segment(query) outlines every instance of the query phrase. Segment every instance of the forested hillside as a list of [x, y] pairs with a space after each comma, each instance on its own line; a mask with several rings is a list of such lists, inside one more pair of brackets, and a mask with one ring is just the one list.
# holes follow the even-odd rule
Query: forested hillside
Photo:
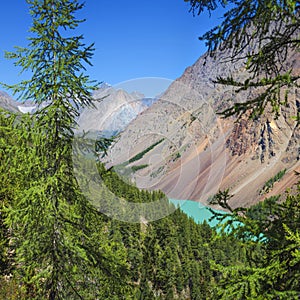
[[[179, 209], [175, 209], [162, 192], [139, 190], [135, 185], [121, 177], [113, 168], [106, 170], [99, 158], [106, 155], [112, 140], [108, 138], [87, 139], [92, 148], [87, 147], [82, 136], [75, 136], [76, 122], [80, 111], [86, 107], [93, 107], [92, 93], [99, 86], [82, 73], [93, 54], [93, 45], [85, 46], [82, 36], [69, 35], [82, 21], [76, 19], [75, 14], [84, 6], [76, 0], [27, 0], [33, 21], [28, 47], [7, 54], [21, 69], [32, 73], [32, 78], [10, 87], [15, 92], [20, 94], [22, 99], [32, 101], [37, 108], [31, 115], [0, 109], [0, 299], [42, 300], [81, 299], [93, 300], [120, 299], [192, 299], [233, 299], [300, 299], [300, 232], [300, 200], [299, 185], [279, 196], [270, 197], [249, 208], [232, 208], [230, 201], [233, 197], [229, 189], [221, 190], [210, 198], [211, 203], [221, 206], [227, 213], [214, 215], [221, 222], [217, 228], [211, 228], [207, 223], [197, 224]], [[131, 211], [129, 215], [135, 217], [124, 222], [108, 213], [116, 210], [116, 197], [123, 203], [148, 204], [160, 201], [164, 217], [156, 220], [144, 218], [146, 211]], [[267, 189], [284, 175], [285, 171], [265, 182]], [[161, 142], [151, 146], [132, 158], [136, 161]], [[90, 164], [96, 165], [96, 172], [87, 176]], [[78, 162], [74, 153], [79, 149], [84, 159]], [[96, 185], [98, 190], [90, 190], [97, 197], [89, 198], [87, 191]]]
[[[217, 262], [224, 266], [232, 264], [243, 264], [246, 260], [245, 252], [239, 245], [238, 241], [230, 237], [220, 239], [214, 230], [206, 224], [197, 224], [178, 209], [171, 215], [163, 219], [150, 223], [131, 224], [110, 219], [105, 215], [100, 213], [88, 222], [95, 228], [94, 245], [102, 249], [103, 263], [89, 266], [102, 273], [94, 287], [93, 294], [82, 294], [82, 290], [76, 278], [73, 283], [75, 290], [73, 296], [64, 294], [65, 299], [76, 299], [76, 294], [81, 295], [85, 299], [162, 299], [205, 299], [212, 298], [215, 293], [213, 287], [218, 280], [218, 276], [211, 266], [211, 261]], [[1, 165], [1, 195], [2, 207], [6, 208], [15, 205], [15, 195], [30, 184], [25, 172], [27, 164], [19, 160], [18, 154], [26, 143], [28, 153], [33, 150], [30, 145], [33, 141], [27, 139], [31, 134], [30, 130], [22, 130], [21, 123], [29, 121], [28, 116], [16, 116], [2, 110], [1, 117], [1, 161], [7, 162]], [[7, 226], [8, 220], [3, 209], [1, 216], [1, 284], [0, 299], [21, 299], [38, 298], [39, 293], [35, 285], [42, 280], [46, 280], [46, 273], [39, 274], [40, 279], [35, 282], [25, 277], [30, 276], [22, 267], [22, 263], [15, 263], [15, 251], [19, 251], [17, 242], [12, 243], [12, 232]], [[150, 202], [162, 197], [162, 193], [142, 191], [131, 185], [125, 183], [114, 173], [106, 172], [103, 166], [99, 164], [99, 169], [106, 186], [111, 188], [119, 195], [130, 201], [139, 202]], [[114, 285], [114, 277], [118, 280], [118, 289]], [[44, 297], [47, 298], [47, 286], [45, 286]], [[113, 202], [113, 199], [106, 198], [107, 203]], [[14, 224], [15, 228], [23, 224]], [[8, 165], [10, 172], [6, 172]], [[86, 250], [93, 251], [93, 247]], [[65, 268], [62, 272], [69, 272]], [[76, 268], [77, 263], [72, 267]]]
[[[300, 242], [297, 232], [300, 219], [300, 207], [299, 196], [288, 196], [283, 204], [276, 204], [277, 198], [272, 198], [247, 210], [243, 209], [230, 212], [234, 226], [217, 232], [206, 224], [197, 224], [178, 209], [172, 214], [160, 220], [133, 224], [111, 219], [104, 214], [89, 211], [89, 207], [83, 208], [89, 225], [84, 234], [90, 234], [92, 238], [88, 243], [82, 241], [84, 247], [69, 254], [65, 253], [69, 246], [60, 245], [65, 261], [61, 261], [61, 275], [68, 280], [63, 284], [72, 289], [59, 291], [62, 299], [243, 299], [250, 294], [253, 299], [286, 299], [297, 299], [300, 291], [298, 283], [300, 278], [299, 268], [300, 260], [298, 251]], [[43, 226], [45, 219], [35, 216], [36, 220], [17, 221], [11, 223], [10, 209], [20, 209], [22, 201], [19, 197], [30, 187], [30, 180], [27, 176], [29, 166], [23, 151], [25, 146], [28, 156], [34, 150], [33, 127], [30, 117], [1, 111], [1, 162], [1, 204], [1, 280], [0, 299], [61, 299], [55, 297], [51, 298], [48, 285], [42, 285], [45, 281], [49, 280], [47, 270], [50, 266], [45, 255], [43, 265], [36, 265], [35, 256], [25, 253], [28, 258], [26, 268], [22, 261], [18, 261], [16, 256], [22, 249], [20, 244], [21, 240], [32, 247], [43, 246], [47, 241], [41, 241], [39, 235], [44, 233], [41, 226], [32, 240], [33, 230], [24, 236], [15, 236], [19, 230], [26, 230], [31, 222]], [[140, 191], [135, 187], [126, 183], [114, 172], [105, 170], [103, 165], [99, 163], [99, 173], [106, 187], [112, 190], [120, 197], [132, 202], [149, 202], [157, 200], [164, 195], [160, 192]], [[73, 261], [76, 251], [86, 251], [87, 259], [89, 255], [96, 256], [85, 268], [77, 261]], [[228, 193], [217, 194], [214, 200], [228, 205]], [[107, 205], [115, 201], [104, 191]], [[71, 242], [78, 232], [74, 231], [67, 233]], [[66, 218], [64, 225], [72, 221]], [[93, 273], [95, 281], [89, 281]], [[24, 202], [23, 210], [29, 208]], [[236, 221], [243, 225], [238, 228]], [[88, 278], [80, 270], [87, 272]], [[44, 209], [41, 202], [41, 207], [35, 209]], [[75, 220], [81, 220], [74, 215]]]

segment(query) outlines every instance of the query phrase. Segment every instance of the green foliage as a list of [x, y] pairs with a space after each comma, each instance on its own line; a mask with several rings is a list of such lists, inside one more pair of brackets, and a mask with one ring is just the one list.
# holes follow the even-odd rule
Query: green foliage
[[[139, 160], [144, 157], [145, 153], [146, 154], [153, 149], [162, 142], [163, 142], [164, 138], [163, 138], [148, 147], [144, 150], [134, 156], [127, 161], [126, 161], [121, 164], [112, 167], [113, 170], [118, 172], [118, 174], [122, 175], [123, 179], [128, 178], [126, 179], [129, 183], [131, 180], [132, 173], [133, 173], [148, 166], [147, 164], [137, 165], [132, 166], [128, 167], [127, 166], [132, 163]], [[104, 151], [103, 151], [103, 155], [104, 155], [108, 152]], [[111, 143], [110, 139], [108, 139], [108, 143], [110, 144]], [[99, 143], [99, 141], [96, 142]], [[106, 140], [105, 138], [104, 141]]]
[[[227, 267], [231, 263], [238, 264], [245, 261], [245, 256], [241, 250], [238, 241], [230, 237], [219, 238], [215, 230], [206, 223], [199, 225], [178, 209], [173, 213], [160, 220], [138, 224], [125, 223], [114, 220], [107, 228], [110, 235], [123, 243], [127, 251], [127, 260], [130, 267], [130, 280], [134, 287], [134, 299], [172, 299], [177, 297], [181, 299], [215, 299], [214, 289], [217, 279], [216, 272], [212, 269], [210, 261], [214, 260]], [[165, 196], [157, 190], [152, 192], [141, 190], [123, 180], [111, 169], [106, 171], [103, 164], [99, 163], [99, 170], [103, 184], [103, 191], [99, 191], [105, 199], [100, 208], [104, 212], [111, 211], [114, 204], [114, 196], [131, 202], [141, 202], [146, 203], [158, 200]], [[173, 212], [174, 206], [166, 200], [161, 208]]]
[[150, 146], [144, 150], [133, 157], [129, 159], [129, 161], [125, 164], [128, 164], [139, 160], [146, 154], [153, 149], [165, 139], [163, 138], [161, 139]]
[[[299, 286], [300, 270], [298, 249], [299, 245], [300, 205], [300, 195], [298, 190], [298, 194], [292, 195], [287, 194], [285, 201], [281, 203], [278, 202], [280, 196], [269, 198], [247, 209], [243, 208], [232, 209], [231, 220], [225, 221], [226, 225], [223, 224], [223, 234], [236, 237], [241, 240], [242, 244], [246, 251], [248, 259], [246, 264], [235, 266], [225, 267], [219, 264], [215, 264], [215, 269], [221, 273], [220, 281], [218, 285], [218, 294], [221, 299], [298, 299], [300, 292]], [[224, 229], [227, 226], [231, 227], [229, 231]], [[222, 218], [219, 214], [217, 217]]]
[[228, 202], [232, 196], [229, 192], [229, 189], [227, 189], [223, 191], [219, 191], [218, 193], [214, 195], [208, 200], [210, 204], [215, 205], [219, 205], [223, 208], [232, 212], [232, 210]]
[[174, 162], [180, 158], [181, 158], [181, 153], [179, 152], [177, 152], [173, 154], [172, 157], [172, 161]]
[[23, 288], [19, 284], [19, 282], [14, 279], [13, 279], [8, 276], [2, 276], [4, 277], [0, 278], [0, 299], [6, 299], [13, 300], [26, 299], [26, 294]]
[[135, 172], [137, 171], [145, 168], [148, 167], [148, 164], [141, 164], [143, 165], [132, 166], [131, 169], [134, 173]]
[[207, 9], [211, 13], [220, 6], [226, 8], [222, 23], [203, 35], [199, 40], [205, 40], [208, 47], [208, 54], [214, 57], [218, 50], [224, 51], [226, 59], [233, 63], [242, 60], [249, 75], [244, 81], [240, 81], [230, 76], [226, 78], [222, 77], [217, 78], [215, 83], [229, 85], [235, 87], [237, 92], [248, 90], [252, 91], [253, 96], [242, 103], [235, 103], [221, 113], [226, 117], [236, 114], [242, 116], [247, 110], [251, 110], [251, 116], [255, 117], [263, 113], [269, 105], [276, 117], [280, 114], [282, 106], [288, 105], [288, 102], [293, 100], [290, 94], [294, 88], [298, 86], [299, 74], [292, 68], [296, 66], [285, 64], [291, 54], [299, 51], [300, 46], [299, 35], [299, 2], [295, 0], [287, 1], [274, 1], [270, 0], [258, 1], [250, 0], [240, 1], [190, 0], [184, 0], [190, 3], [192, 13], [199, 14]]
[[[33, 141], [42, 134], [34, 125], [35, 120], [23, 115], [24, 120], [12, 123], [14, 133], [10, 143], [16, 152], [7, 152], [15, 159], [10, 161], [10, 168], [15, 175], [9, 177], [13, 182], [7, 192], [16, 194], [12, 199], [15, 204], [8, 209], [12, 215], [6, 219], [14, 218], [13, 237], [18, 244], [12, 244], [9, 248], [19, 250], [14, 263], [16, 267], [13, 278], [3, 282], [1, 291], [5, 298], [19, 297], [25, 299], [38, 297], [43, 299], [48, 297], [47, 288], [44, 284], [50, 276], [51, 257], [49, 249], [55, 250], [47, 237], [51, 235], [51, 226], [57, 226], [62, 236], [55, 236], [59, 245], [56, 266], [64, 272], [58, 273], [58, 282], [65, 286], [60, 295], [68, 299], [76, 298], [76, 292], [84, 299], [171, 299], [178, 297], [180, 299], [217, 299], [222, 295], [218, 288], [224, 287], [222, 271], [233, 265], [247, 267], [246, 254], [250, 252], [240, 245], [239, 241], [230, 236], [220, 236], [206, 224], [197, 224], [178, 209], [166, 218], [151, 223], [133, 224], [115, 221], [99, 214], [86, 201], [81, 205], [73, 203], [60, 203], [64, 208], [57, 219], [53, 217], [55, 211], [50, 212], [51, 205], [45, 196], [40, 204], [34, 194], [26, 195], [24, 186], [31, 186], [38, 191], [43, 190], [43, 184], [50, 184], [46, 177], [40, 180], [38, 163], [34, 170], [28, 164], [21, 164], [18, 155], [25, 158], [24, 149], [28, 158], [42, 160], [37, 151], [37, 146]], [[101, 163], [98, 168], [106, 188], [102, 191], [108, 205], [112, 204], [114, 195], [136, 202], [152, 202], [164, 196], [161, 192], [142, 191], [123, 181], [113, 170], [106, 171]], [[293, 247], [291, 264], [297, 263], [297, 240], [291, 235]], [[260, 247], [252, 247], [252, 258], [256, 260], [262, 256]], [[68, 276], [70, 284], [75, 283], [76, 290], [72, 294], [63, 276]], [[65, 190], [68, 195], [73, 190], [64, 186], [60, 193]], [[21, 212], [12, 210], [16, 203], [21, 208]], [[22, 203], [21, 191], [25, 196], [26, 206]], [[14, 187], [18, 180], [20, 193]], [[31, 211], [25, 223], [26, 211]], [[106, 193], [108, 186], [114, 193]], [[35, 186], [36, 181], [40, 184], [38, 190]], [[166, 201], [165, 205], [167, 210], [170, 204]], [[22, 263], [18, 260], [22, 254]], [[23, 238], [27, 243], [22, 244]], [[38, 139], [40, 145], [42, 137]], [[0, 175], [5, 177], [5, 172]], [[21, 283], [22, 289], [18, 289]]]
[[5, 217], [3, 209], [14, 195], [12, 195], [13, 191], [12, 186], [11, 179], [8, 172], [6, 172], [6, 161], [9, 160], [9, 156], [7, 154], [12, 146], [12, 142], [13, 136], [11, 127], [15, 120], [15, 115], [9, 115], [8, 112], [1, 110], [0, 113], [0, 158], [1, 162], [0, 169], [0, 178], [1, 182], [0, 191], [0, 270], [1, 274], [7, 273], [8, 265], [8, 241], [9, 233], [7, 228], [4, 223]]
[[268, 193], [273, 187], [275, 182], [279, 182], [285, 174], [286, 173], [286, 169], [282, 169], [284, 170], [279, 171], [276, 175], [268, 180], [264, 185], [260, 192], [260, 194]]
[[[225, 10], [222, 23], [203, 35], [199, 40], [205, 40], [208, 47], [208, 55], [215, 58], [221, 51], [225, 60], [234, 63], [241, 61], [247, 73], [244, 80], [237, 79], [232, 76], [215, 78], [214, 83], [232, 86], [237, 93], [245, 91], [249, 91], [247, 100], [240, 103], [233, 99], [229, 105], [221, 114], [226, 117], [234, 115], [240, 117], [246, 115], [255, 118], [267, 111], [271, 111], [275, 117], [279, 116], [284, 106], [294, 104], [297, 108], [295, 120], [299, 125], [299, 109], [297, 102], [293, 103], [294, 89], [299, 87], [300, 76], [292, 57], [299, 52], [300, 44], [299, 38], [300, 10], [299, 1], [276, 1], [266, 0], [262, 1], [184, 0], [190, 3], [192, 13], [201, 14], [205, 9], [212, 13], [221, 5]], [[299, 252], [300, 200], [299, 191], [294, 195], [286, 195], [285, 202], [279, 203], [279, 196], [269, 198], [249, 208], [240, 208], [232, 209], [229, 204], [231, 196], [228, 189], [220, 192], [211, 199], [212, 203], [219, 204], [231, 213], [225, 214], [215, 214], [215, 218], [221, 221], [220, 227], [222, 236], [231, 236], [240, 240], [248, 258], [245, 264], [226, 266], [212, 261], [213, 267], [220, 275], [217, 286], [217, 299], [299, 299], [300, 292], [299, 285], [300, 268], [299, 263]], [[285, 169], [265, 183], [263, 191], [270, 189], [285, 174]]]
[[[294, 299], [299, 296], [300, 266], [299, 244], [300, 200], [299, 195], [287, 195], [284, 203], [278, 203], [278, 198], [270, 198], [248, 209], [231, 209], [229, 202], [231, 196], [228, 190], [217, 194], [213, 200], [231, 212], [215, 216], [220, 220], [229, 216], [220, 235], [206, 223], [197, 224], [179, 209], [161, 220], [132, 224], [110, 219], [98, 211], [94, 203], [90, 203], [80, 190], [74, 172], [73, 149], [75, 121], [79, 108], [91, 104], [91, 91], [96, 87], [81, 73], [92, 54], [92, 46], [84, 47], [81, 37], [62, 37], [80, 23], [73, 15], [83, 6], [74, 0], [46, 1], [28, 0], [30, 11], [34, 19], [29, 48], [17, 50], [16, 54], [9, 54], [23, 70], [32, 70], [33, 78], [13, 87], [15, 92], [21, 91], [24, 99], [32, 99], [38, 104], [44, 104], [33, 116], [25, 115], [20, 116], [0, 111], [0, 176], [2, 184], [0, 188], [0, 257], [1, 261], [0, 296], [4, 299], [196, 299]], [[104, 187], [97, 192], [105, 199], [100, 208], [103, 213], [114, 205], [114, 197], [119, 197], [128, 201], [148, 203], [164, 198], [160, 209], [166, 212], [175, 210], [161, 191], [141, 191], [131, 184], [123, 181], [113, 169], [107, 171], [100, 162], [97, 167]], [[92, 149], [102, 155], [112, 141], [102, 140]], [[131, 159], [136, 162], [163, 140], [161, 140]], [[88, 165], [95, 162], [87, 157], [84, 164]], [[215, 2], [209, 2], [212, 10]], [[226, 226], [232, 230], [225, 231]]]
[[14, 253], [14, 277], [22, 286], [27, 299], [107, 299], [111, 294], [111, 299], [120, 299], [119, 294], [124, 298], [130, 288], [127, 284], [128, 268], [126, 261], [126, 251], [122, 245], [112, 241], [108, 237], [98, 212], [83, 195], [78, 186], [73, 168], [72, 153], [73, 131], [79, 108], [92, 104], [91, 92], [96, 86], [90, 83], [89, 78], [81, 73], [92, 54], [92, 46], [86, 47], [82, 42], [82, 36], [68, 37], [71, 30], [76, 28], [81, 21], [75, 19], [75, 13], [84, 6], [77, 1], [57, 0], [47, 1], [27, 0], [33, 20], [32, 35], [28, 48], [18, 48], [16, 53], [9, 53], [8, 57], [16, 59], [16, 65], [22, 67], [23, 71], [31, 70], [33, 78], [12, 87], [14, 92], [22, 92], [23, 100], [31, 99], [38, 105], [44, 103], [32, 117], [25, 117], [11, 125], [10, 129], [17, 135], [12, 147], [6, 149], [5, 155], [9, 158], [5, 163], [5, 168], [10, 171], [9, 193], [17, 184], [14, 192], [1, 211], [5, 214], [4, 226], [9, 229], [9, 250]]
[[96, 142], [95, 143], [95, 153], [96, 155], [101, 157], [101, 158], [105, 157], [110, 146], [115, 142], [116, 136], [113, 136], [109, 138], [101, 137], [97, 138]]

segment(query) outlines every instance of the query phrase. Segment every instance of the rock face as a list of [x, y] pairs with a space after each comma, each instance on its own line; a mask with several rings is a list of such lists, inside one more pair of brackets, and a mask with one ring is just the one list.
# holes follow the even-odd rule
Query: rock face
[[117, 90], [107, 85], [100, 89], [94, 94], [95, 102], [95, 108], [85, 108], [81, 113], [78, 121], [80, 129], [80, 131], [96, 131], [108, 136], [113, 135], [121, 131], [139, 114], [151, 105], [154, 100], [146, 98], [142, 94], [135, 92], [130, 94], [123, 90], [119, 89]]
[[[220, 76], [232, 76], [243, 81], [248, 75], [241, 62], [233, 64], [222, 61], [224, 54], [219, 54], [217, 59], [201, 57], [193, 66], [187, 68], [181, 77], [174, 82], [156, 103], [136, 117], [123, 132], [120, 139], [111, 149], [107, 162], [107, 166], [118, 165], [128, 160], [160, 140], [164, 140], [132, 163], [127, 166], [144, 165], [141, 169], [132, 173], [131, 178], [139, 187], [149, 189], [162, 189], [170, 198], [183, 199], [191, 199], [207, 204], [208, 199], [220, 189], [229, 188], [234, 196], [232, 200], [232, 205], [251, 205], [266, 196], [261, 193], [264, 183], [283, 169], [287, 169], [285, 177], [291, 186], [299, 179], [294, 171], [299, 168], [300, 162], [299, 127], [293, 119], [300, 111], [300, 95], [298, 90], [292, 91], [289, 98], [289, 105], [283, 109], [279, 118], [275, 120], [271, 113], [267, 112], [258, 119], [251, 121], [245, 116], [237, 122], [235, 118], [221, 119], [216, 113], [235, 101], [245, 101], [249, 96], [250, 91], [236, 94], [232, 87], [214, 84], [212, 80]], [[297, 54], [290, 57], [289, 64], [293, 64], [297, 73], [300, 69], [297, 65], [300, 59]], [[281, 182], [275, 184], [274, 189], [280, 190]], [[287, 188], [286, 182], [281, 188]]]
[[14, 112], [18, 112], [17, 103], [6, 93], [2, 91], [0, 91], [0, 107], [6, 110]]
[[0, 107], [1, 107], [6, 110], [17, 113], [17, 112], [26, 113], [31, 113], [37, 108], [29, 101], [28, 101], [24, 103], [19, 103], [17, 102], [13, 99], [6, 93], [2, 91], [0, 91]]

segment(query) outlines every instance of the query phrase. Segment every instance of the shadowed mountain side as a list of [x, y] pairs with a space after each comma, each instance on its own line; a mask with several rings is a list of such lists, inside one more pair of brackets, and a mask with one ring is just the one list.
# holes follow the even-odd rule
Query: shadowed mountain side
[[18, 108], [17, 107], [17, 102], [12, 99], [8, 94], [2, 91], [0, 91], [0, 107], [6, 110], [13, 112], [19, 112]]
[[26, 101], [20, 102], [16, 101], [5, 92], [4, 91], [0, 91], [0, 107], [8, 111], [10, 111], [16, 113], [29, 113], [31, 114], [37, 110], [37, 105], [36, 105], [31, 101]]

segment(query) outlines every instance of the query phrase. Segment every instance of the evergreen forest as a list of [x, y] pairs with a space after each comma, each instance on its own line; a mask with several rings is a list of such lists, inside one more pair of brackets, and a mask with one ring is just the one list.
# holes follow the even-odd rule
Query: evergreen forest
[[[226, 214], [213, 213], [221, 223], [214, 229], [206, 222], [199, 224], [171, 204], [161, 191], [144, 191], [120, 178], [114, 169], [106, 170], [101, 160], [93, 161], [87, 157], [84, 164], [97, 163], [96, 182], [100, 177], [103, 188], [96, 192], [102, 200], [100, 204], [92, 202], [81, 190], [74, 170], [73, 149], [77, 117], [81, 108], [93, 105], [92, 93], [99, 86], [85, 74], [85, 64], [91, 64], [94, 45], [84, 45], [83, 36], [69, 36], [71, 32], [83, 21], [76, 19], [76, 12], [85, 6], [76, 0], [27, 0], [33, 21], [28, 48], [17, 48], [15, 52], [6, 54], [24, 71], [32, 71], [32, 78], [13, 86], [6, 86], [21, 95], [21, 99], [34, 101], [40, 108], [32, 115], [14, 113], [1, 109], [0, 117], [0, 299], [42, 300], [101, 299], [138, 299], [143, 300], [166, 299], [227, 299], [300, 299], [300, 186], [293, 192], [288, 191], [279, 196], [274, 196], [248, 208], [230, 208], [230, 191], [220, 191], [211, 200], [225, 209]], [[157, 221], [125, 222], [110, 217], [104, 212], [114, 210], [115, 196], [133, 203], [149, 203], [161, 200], [161, 209], [171, 213]], [[112, 141], [104, 139], [96, 142], [98, 151], [104, 154]]]

